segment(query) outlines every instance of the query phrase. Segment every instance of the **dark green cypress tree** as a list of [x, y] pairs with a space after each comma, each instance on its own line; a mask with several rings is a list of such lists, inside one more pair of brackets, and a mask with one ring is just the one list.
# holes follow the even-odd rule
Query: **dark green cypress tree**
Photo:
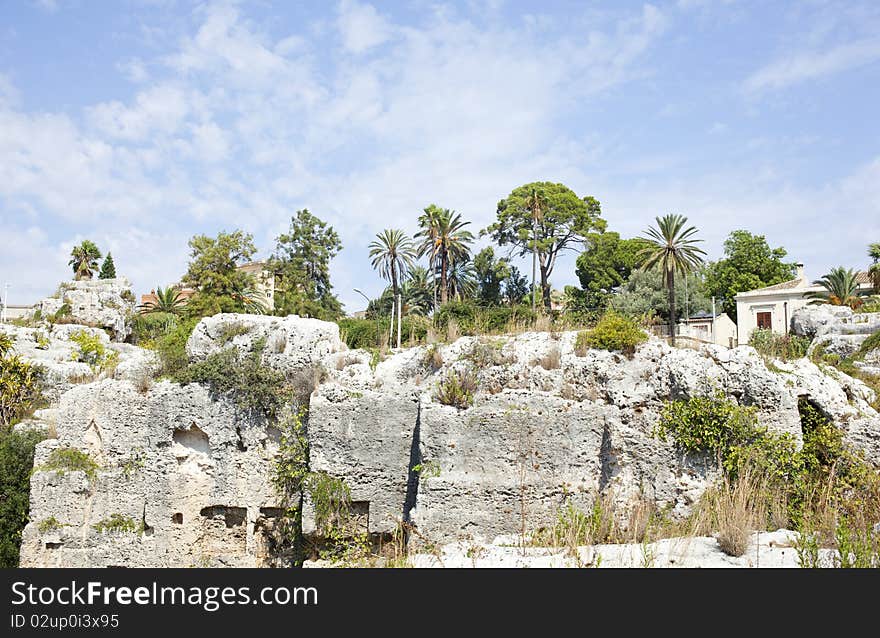
[[116, 274], [114, 261], [113, 260], [112, 255], [109, 251], [102, 265], [99, 275], [99, 279], [112, 279], [116, 278]]

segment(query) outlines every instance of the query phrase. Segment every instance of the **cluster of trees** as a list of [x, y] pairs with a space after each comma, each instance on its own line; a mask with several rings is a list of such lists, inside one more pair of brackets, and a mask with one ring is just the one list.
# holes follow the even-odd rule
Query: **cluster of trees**
[[[69, 264], [73, 271], [76, 280], [88, 280], [93, 278], [94, 272], [98, 270], [98, 261], [103, 255], [95, 243], [90, 240], [84, 240], [82, 243], [72, 249]], [[112, 255], [109, 251], [100, 268], [99, 279], [111, 279], [116, 278], [115, 264]]]

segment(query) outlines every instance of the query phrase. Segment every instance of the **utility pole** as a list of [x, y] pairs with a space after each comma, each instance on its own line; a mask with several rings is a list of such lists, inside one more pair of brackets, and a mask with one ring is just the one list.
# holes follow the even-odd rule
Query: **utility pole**
[[401, 345], [401, 335], [402, 313], [402, 297], [401, 293], [398, 293], [397, 304], [397, 348], [400, 349]]

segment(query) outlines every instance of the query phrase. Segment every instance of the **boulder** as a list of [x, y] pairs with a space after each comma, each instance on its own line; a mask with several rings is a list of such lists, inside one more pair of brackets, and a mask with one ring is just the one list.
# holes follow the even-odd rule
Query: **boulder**
[[67, 319], [73, 322], [103, 328], [111, 332], [116, 341], [123, 341], [130, 333], [129, 321], [135, 312], [136, 307], [129, 280], [124, 277], [113, 279], [104, 279], [62, 282], [56, 294], [39, 302], [36, 306], [44, 319], [55, 314], [65, 306], [69, 309]]

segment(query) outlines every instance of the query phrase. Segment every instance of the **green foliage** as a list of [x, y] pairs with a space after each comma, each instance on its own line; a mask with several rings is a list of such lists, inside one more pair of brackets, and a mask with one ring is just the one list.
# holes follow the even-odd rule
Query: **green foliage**
[[114, 512], [110, 517], [102, 520], [92, 526], [97, 532], [126, 533], [131, 533], [136, 534], [144, 531], [143, 523], [138, 523], [133, 519]]
[[477, 254], [474, 260], [474, 267], [478, 286], [477, 299], [480, 304], [486, 306], [501, 305], [504, 301], [504, 282], [510, 278], [513, 267], [507, 259], [496, 259], [492, 246], [487, 246]]
[[40, 521], [38, 525], [38, 531], [43, 534], [60, 529], [62, 525], [54, 516], [50, 516]]
[[434, 394], [434, 400], [445, 405], [453, 406], [459, 409], [467, 409], [473, 405], [474, 396], [478, 388], [478, 379], [474, 372], [468, 369], [449, 370], [446, 375], [439, 383]]
[[100, 467], [91, 457], [89, 454], [76, 448], [66, 447], [62, 447], [52, 450], [45, 464], [35, 469], [35, 471], [54, 471], [62, 475], [68, 472], [79, 471], [83, 471], [91, 481], [95, 478]]
[[854, 309], [861, 307], [864, 303], [863, 297], [868, 293], [859, 289], [857, 278], [858, 273], [854, 270], [837, 267], [821, 278], [812, 283], [824, 289], [818, 292], [811, 292], [806, 295], [814, 300], [810, 303], [827, 303], [832, 305], [847, 306]]
[[721, 305], [722, 310], [736, 322], [736, 303], [734, 298], [737, 293], [772, 285], [793, 279], [796, 272], [795, 264], [783, 261], [787, 254], [784, 248], [780, 247], [771, 249], [764, 235], [754, 235], [744, 230], [734, 230], [724, 242], [725, 257], [707, 266], [705, 274], [705, 290], [709, 296], [715, 296]]
[[276, 248], [269, 262], [269, 269], [280, 277], [281, 283], [275, 294], [275, 314], [283, 316], [294, 314], [326, 320], [334, 320], [342, 314], [342, 305], [332, 293], [330, 278], [330, 262], [342, 248], [342, 244], [335, 230], [304, 208], [292, 216], [288, 233], [279, 235], [276, 239]]
[[236, 337], [245, 335], [249, 332], [249, 328], [246, 324], [239, 322], [236, 322], [223, 325], [218, 336], [218, 340], [221, 345], [225, 345], [232, 341]]
[[[387, 344], [390, 325], [390, 321], [387, 317], [378, 320], [378, 340], [377, 336], [377, 321], [373, 319], [342, 318], [337, 321], [340, 328], [340, 335], [350, 349], [370, 349]], [[414, 344], [424, 342], [430, 322], [423, 317], [415, 316], [404, 317], [402, 321], [401, 328], [403, 338]]]
[[45, 372], [43, 368], [22, 359], [18, 356], [7, 354], [12, 343], [4, 333], [0, 333], [0, 433], [4, 432], [12, 425], [39, 405], [42, 400]]
[[151, 348], [156, 348], [156, 341], [169, 334], [179, 325], [180, 321], [179, 317], [175, 314], [160, 312], [151, 312], [146, 314], [139, 314], [134, 316], [132, 320], [132, 339], [134, 343], [142, 347]]
[[245, 290], [253, 285], [252, 277], [236, 268], [245, 263], [256, 253], [252, 235], [237, 230], [231, 233], [221, 232], [215, 238], [199, 235], [192, 237], [189, 242], [191, 253], [188, 270], [184, 277], [185, 282], [209, 298], [223, 298], [240, 299]]
[[560, 251], [571, 248], [575, 242], [583, 242], [592, 231], [605, 231], [605, 221], [600, 217], [601, 209], [599, 201], [592, 197], [581, 198], [563, 184], [547, 182], [534, 182], [516, 188], [497, 204], [497, 221], [482, 231], [480, 235], [488, 235], [500, 246], [508, 245], [516, 248], [520, 257], [535, 252], [538, 258], [542, 295], [546, 310], [550, 311], [550, 278]]
[[461, 359], [470, 362], [476, 370], [481, 370], [493, 366], [506, 365], [514, 362], [513, 358], [502, 354], [502, 349], [504, 345], [504, 340], [486, 340], [482, 339], [472, 343], [469, 349], [462, 353]]
[[637, 255], [644, 243], [638, 239], [621, 239], [617, 232], [604, 232], [602, 233], [590, 233], [587, 237], [587, 250], [580, 254], [576, 263], [576, 271], [581, 287], [572, 297], [576, 307], [586, 310], [603, 308], [612, 293], [629, 279], [631, 273], [638, 263]]
[[612, 311], [607, 311], [593, 329], [579, 333], [575, 345], [576, 351], [582, 352], [586, 349], [600, 349], [612, 351], [620, 351], [630, 355], [635, 352], [636, 346], [648, 340], [648, 336], [639, 326], [637, 322], [630, 318]]
[[155, 340], [154, 346], [161, 363], [160, 375], [173, 378], [186, 368], [189, 363], [189, 358], [185, 348], [188, 339], [198, 322], [198, 318], [191, 318], [179, 322], [167, 332]]
[[78, 349], [72, 355], [72, 360], [87, 363], [94, 371], [103, 370], [108, 370], [115, 366], [118, 359], [118, 352], [108, 350], [98, 336], [85, 331], [79, 331], [69, 336], [69, 340], [78, 345]]
[[805, 357], [811, 342], [811, 338], [790, 334], [781, 335], [765, 329], [759, 329], [753, 331], [749, 339], [748, 345], [754, 347], [758, 353], [765, 357], [787, 361]]
[[439, 273], [440, 304], [444, 304], [451, 298], [469, 297], [474, 283], [473, 267], [470, 263], [470, 245], [474, 240], [473, 234], [463, 228], [471, 223], [463, 220], [459, 213], [432, 204], [424, 209], [424, 214], [419, 217], [420, 230], [415, 237], [420, 242], [416, 248], [418, 257], [427, 255], [432, 272]]
[[99, 275], [99, 279], [116, 279], [116, 273], [114, 261], [111, 253], [108, 252], [106, 257], [102, 264]]
[[302, 403], [306, 401], [314, 386], [315, 378], [289, 378], [282, 372], [262, 365], [261, 360], [264, 344], [255, 343], [252, 353], [242, 354], [236, 347], [229, 347], [202, 360], [191, 364], [171, 378], [180, 383], [205, 383], [215, 395], [230, 397], [243, 412], [263, 414], [268, 420], [274, 420], [283, 408], [296, 401]]
[[71, 257], [69, 264], [72, 268], [76, 279], [91, 279], [93, 273], [97, 268], [97, 261], [101, 258], [101, 253], [97, 246], [90, 240], [84, 240], [80, 245], [73, 248], [71, 252]]
[[535, 315], [528, 306], [519, 305], [513, 306], [501, 306], [484, 308], [470, 301], [451, 301], [441, 307], [437, 315], [436, 321], [439, 328], [445, 329], [451, 320], [455, 321], [461, 335], [481, 335], [504, 332], [519, 327], [532, 325], [535, 319]]
[[140, 308], [140, 312], [146, 314], [155, 313], [165, 315], [176, 315], [181, 314], [185, 305], [185, 301], [179, 289], [169, 286], [164, 289], [158, 286], [155, 291], [155, 298], [144, 303]]
[[72, 312], [71, 306], [65, 302], [59, 308], [56, 312], [52, 314], [47, 317], [47, 321], [54, 324], [57, 323], [63, 323], [71, 316]]
[[333, 526], [337, 525], [347, 517], [350, 511], [351, 493], [347, 484], [341, 479], [322, 472], [310, 472], [305, 477], [303, 486], [314, 508], [316, 529], [322, 534], [326, 534]]
[[860, 347], [859, 352], [860, 355], [863, 356], [876, 349], [880, 349], [880, 330], [870, 336], [864, 341]]
[[[653, 315], [667, 321], [669, 316], [668, 294], [662, 273], [658, 270], [644, 271], [636, 268], [631, 274], [619, 291], [609, 299], [609, 307], [623, 314], [634, 316]], [[688, 273], [686, 277], [676, 277], [674, 282], [675, 298], [683, 303], [687, 298], [687, 309], [691, 315], [701, 312], [710, 312], [712, 307], [711, 300], [703, 293], [703, 282], [700, 272]], [[679, 312], [677, 316], [684, 316], [684, 312]]]
[[22, 532], [28, 520], [30, 489], [30, 480], [33, 464], [35, 445], [44, 437], [39, 432], [30, 431], [21, 433], [0, 428], [0, 568], [12, 568], [18, 566]]
[[423, 481], [433, 478], [438, 478], [441, 474], [441, 468], [438, 462], [430, 459], [429, 460], [425, 460], [420, 463], [413, 465], [412, 470], [419, 475], [420, 480]]

